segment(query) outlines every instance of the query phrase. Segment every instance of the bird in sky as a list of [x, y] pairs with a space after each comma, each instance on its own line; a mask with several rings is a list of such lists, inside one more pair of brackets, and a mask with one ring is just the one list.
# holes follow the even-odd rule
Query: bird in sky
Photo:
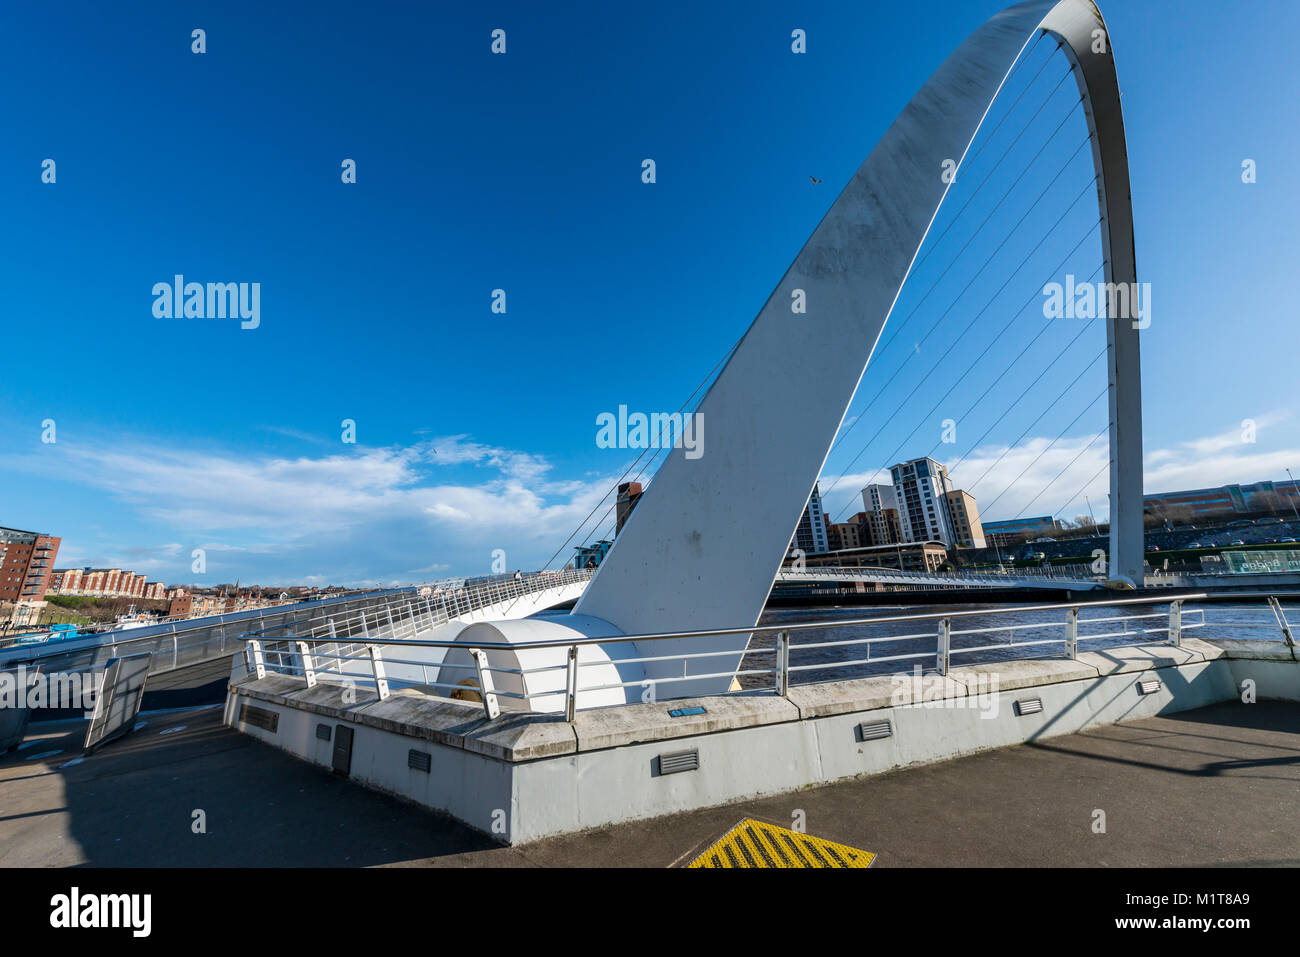
[[810, 175], [810, 180], [815, 184], [821, 184], [822, 180]]

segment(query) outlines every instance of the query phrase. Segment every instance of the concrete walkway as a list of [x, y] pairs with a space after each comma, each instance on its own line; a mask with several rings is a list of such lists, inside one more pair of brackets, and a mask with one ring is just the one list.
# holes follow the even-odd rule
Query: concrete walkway
[[[559, 838], [507, 849], [449, 820], [356, 786], [221, 726], [219, 708], [144, 715], [140, 731], [75, 764], [84, 730], [80, 722], [33, 725], [22, 749], [0, 758], [0, 866], [257, 866], [261, 865], [420, 866], [667, 866], [688, 858], [746, 815], [789, 826], [801, 810], [809, 833], [878, 853], [875, 866], [1131, 866], [1300, 865], [1300, 820], [1295, 811], [1300, 789], [1300, 705], [1265, 701], [1254, 705], [1231, 703], [1081, 733], [796, 793]], [[204, 812], [207, 834], [193, 833], [196, 809]], [[1097, 810], [1105, 812], [1105, 834], [1093, 833]]]

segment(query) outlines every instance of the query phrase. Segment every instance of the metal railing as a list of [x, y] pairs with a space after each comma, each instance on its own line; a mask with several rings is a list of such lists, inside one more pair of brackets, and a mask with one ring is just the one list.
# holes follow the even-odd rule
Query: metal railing
[[493, 606], [505, 605], [507, 613], [518, 599], [541, 596], [549, 591], [589, 580], [595, 569], [562, 569], [496, 577], [475, 582], [466, 582], [462, 579], [419, 586], [349, 614], [340, 614], [328, 608], [305, 620], [273, 624], [241, 634], [243, 639], [281, 640], [287, 638], [336, 641], [358, 638], [361, 643], [409, 641], [444, 624]]
[[280, 627], [291, 628], [329, 610], [338, 615], [390, 600], [394, 590], [380, 591], [169, 622], [125, 630], [118, 630], [35, 644], [17, 644], [0, 648], [0, 667], [10, 668], [22, 664], [41, 662], [47, 672], [76, 673], [103, 669], [109, 659], [130, 654], [152, 653], [151, 674], [166, 672], [229, 656], [243, 649], [242, 636], [247, 633], [250, 623], [273, 621]]
[[989, 568], [946, 570], [901, 569], [886, 567], [862, 566], [814, 566], [801, 569], [783, 568], [778, 574], [778, 580], [794, 582], [812, 579], [847, 580], [893, 580], [904, 582], [915, 580], [939, 582], [945, 580], [986, 583], [1019, 578], [1042, 578], [1067, 581], [1097, 581], [1105, 577], [1092, 572], [1091, 562], [1065, 565], [1045, 566]]
[[[1074, 660], [1081, 644], [1106, 640], [1122, 645], [1180, 644], [1185, 631], [1206, 627], [1205, 609], [1188, 609], [1184, 603], [1207, 597], [1201, 592], [1171, 599], [1160, 596], [801, 622], [694, 631], [511, 643], [481, 642], [471, 647], [462, 642], [384, 637], [391, 650], [382, 653], [377, 636], [363, 634], [361, 642], [340, 642], [341, 636], [245, 636], [248, 668], [260, 679], [270, 672], [299, 676], [311, 687], [322, 674], [332, 672], [347, 680], [371, 682], [381, 700], [392, 694], [386, 664], [426, 668], [423, 681], [407, 684], [436, 693], [445, 688], [462, 697], [467, 690], [464, 681], [446, 681], [443, 669], [466, 673], [488, 719], [499, 715], [501, 698], [536, 704], [538, 698], [556, 703], [554, 709], [573, 721], [579, 694], [619, 688], [651, 687], [704, 679], [748, 679], [750, 692], [766, 688], [784, 697], [795, 678], [845, 669], [905, 663], [913, 668], [932, 662], [935, 674], [947, 675], [956, 657], [1059, 646], [1065, 658]], [[701, 638], [749, 635], [745, 648], [581, 661], [578, 654], [583, 646], [644, 643]], [[581, 669], [670, 662], [682, 662], [681, 675], [583, 685]], [[563, 650], [552, 664], [527, 669], [489, 665], [488, 651]], [[904, 633], [792, 643], [791, 635], [815, 630], [860, 629], [884, 625], [904, 625]], [[390, 646], [395, 644], [423, 648], [460, 649], [468, 654], [470, 663], [398, 658]], [[1031, 612], [1061, 615], [1040, 622], [980, 623], [978, 619]], [[1287, 646], [1294, 648], [1289, 623], [1277, 597], [1268, 599]], [[799, 663], [795, 658], [832, 649], [855, 649], [848, 658]], [[735, 668], [691, 673], [690, 665], [712, 659], [733, 659]], [[563, 682], [527, 693], [529, 676], [562, 676]], [[517, 676], [524, 693], [498, 688], [494, 676]], [[772, 664], [747, 667], [750, 658], [769, 656]], [[1140, 612], [1144, 606], [1168, 605], [1168, 611]], [[1043, 629], [1059, 630], [1059, 634], [1018, 636]], [[1134, 614], [1105, 614], [1106, 610], [1134, 608]], [[427, 668], [439, 668], [438, 681], [428, 680]], [[872, 654], [877, 645], [891, 654]], [[911, 641], [912, 647], [890, 645]]]

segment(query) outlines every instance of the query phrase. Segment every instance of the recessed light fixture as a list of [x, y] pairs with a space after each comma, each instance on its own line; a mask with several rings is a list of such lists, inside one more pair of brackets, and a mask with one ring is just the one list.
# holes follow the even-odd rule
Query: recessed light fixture
[[663, 775], [695, 770], [699, 769], [699, 757], [698, 748], [685, 751], [663, 754], [658, 757], [659, 773]]
[[861, 741], [869, 741], [892, 737], [892, 725], [888, 718], [874, 721], [864, 722], [858, 725], [859, 732]]

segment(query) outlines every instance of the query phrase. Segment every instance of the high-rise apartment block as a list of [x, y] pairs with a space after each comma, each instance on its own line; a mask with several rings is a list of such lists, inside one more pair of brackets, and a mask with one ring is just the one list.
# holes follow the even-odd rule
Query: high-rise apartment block
[[903, 541], [900, 525], [896, 492], [892, 485], [882, 484], [871, 484], [862, 490], [869, 542], [863, 544], [878, 545], [896, 544]]
[[803, 551], [805, 555], [825, 553], [830, 550], [827, 531], [827, 524], [820, 496], [819, 485], [815, 484], [790, 546], [791, 550], [796, 549]]
[[896, 464], [890, 468], [893, 485], [872, 484], [862, 490], [873, 545], [937, 541], [951, 546], [985, 548], [985, 538], [975, 498], [967, 492], [954, 488], [945, 467], [940, 463], [927, 457]]
[[61, 541], [60, 537], [8, 528], [0, 527], [0, 601], [33, 603], [43, 601], [49, 587], [54, 563]]

